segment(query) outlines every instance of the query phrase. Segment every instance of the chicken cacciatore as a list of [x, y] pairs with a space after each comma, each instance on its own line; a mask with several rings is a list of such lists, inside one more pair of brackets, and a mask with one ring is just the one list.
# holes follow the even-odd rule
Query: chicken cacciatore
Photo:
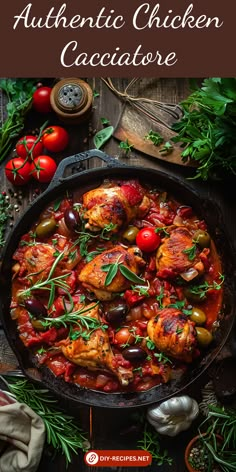
[[31, 351], [36, 366], [46, 366], [53, 374], [82, 387], [105, 392], [128, 392], [143, 391], [172, 380], [191, 367], [214, 341], [214, 333], [217, 328], [221, 309], [224, 277], [222, 273], [221, 262], [205, 221], [198, 218], [191, 207], [178, 201], [167, 193], [135, 180], [106, 180], [98, 187], [81, 194], [75, 191], [51, 203], [41, 214], [28, 233], [23, 235], [13, 257], [11, 315], [17, 324], [20, 340]]

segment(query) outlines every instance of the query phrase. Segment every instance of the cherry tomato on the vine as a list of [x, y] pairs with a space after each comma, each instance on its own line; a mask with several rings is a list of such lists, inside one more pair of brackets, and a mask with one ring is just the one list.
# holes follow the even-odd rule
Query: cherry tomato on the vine
[[41, 154], [42, 154], [43, 149], [43, 145], [41, 140], [38, 140], [38, 137], [32, 135], [28, 135], [19, 139], [16, 145], [16, 149], [17, 155], [25, 159], [25, 158], [30, 157], [28, 158], [32, 159], [36, 157]]
[[42, 137], [42, 141], [44, 146], [48, 151], [55, 152], [60, 152], [64, 150], [67, 146], [69, 141], [69, 135], [65, 128], [64, 128], [60, 126], [50, 126], [44, 130]]
[[155, 232], [155, 228], [151, 227], [143, 227], [139, 232], [136, 237], [136, 243], [137, 245], [142, 251], [147, 252], [151, 252], [155, 250], [160, 245], [161, 239], [159, 235]]
[[54, 159], [49, 156], [45, 155], [41, 155], [41, 156], [36, 157], [33, 161], [31, 165], [31, 174], [34, 178], [40, 182], [45, 183], [46, 183], [50, 182], [56, 170], [57, 166], [57, 165]]
[[20, 157], [15, 157], [8, 162], [5, 167], [5, 174], [7, 178], [13, 185], [18, 186], [25, 185], [31, 178], [31, 166], [29, 162], [24, 159]]
[[32, 103], [33, 107], [37, 112], [44, 113], [48, 113], [52, 111], [51, 103], [50, 102], [50, 97], [52, 89], [51, 87], [43, 86], [37, 88], [33, 94], [33, 98]]

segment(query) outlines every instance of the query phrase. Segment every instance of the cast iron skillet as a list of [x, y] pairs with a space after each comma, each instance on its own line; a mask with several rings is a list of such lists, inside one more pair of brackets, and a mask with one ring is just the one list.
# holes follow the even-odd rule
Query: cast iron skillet
[[[80, 403], [102, 407], [136, 407], [158, 402], [177, 394], [194, 382], [209, 366], [223, 346], [229, 334], [232, 327], [235, 308], [235, 291], [233, 251], [229, 240], [224, 231], [225, 226], [223, 217], [214, 202], [208, 201], [182, 181], [167, 174], [156, 170], [119, 164], [116, 160], [97, 150], [93, 150], [66, 158], [59, 165], [54, 178], [46, 191], [33, 202], [16, 225], [7, 241], [3, 257], [1, 272], [2, 287], [1, 292], [1, 307], [0, 311], [3, 325], [9, 343], [15, 353], [21, 367], [26, 376], [31, 377], [34, 366], [30, 351], [25, 348], [18, 335], [16, 324], [10, 317], [11, 279], [12, 256], [18, 245], [21, 236], [29, 231], [32, 224], [47, 205], [58, 197], [65, 195], [67, 190], [82, 194], [89, 189], [96, 187], [106, 178], [137, 178], [156, 187], [161, 190], [165, 190], [178, 200], [193, 207], [198, 216], [205, 219], [208, 225], [209, 231], [216, 243], [217, 248], [222, 258], [224, 272], [226, 279], [224, 298], [223, 315], [214, 341], [198, 362], [192, 364], [183, 376], [166, 384], [155, 387], [145, 392], [129, 393], [104, 393], [79, 387], [54, 376], [46, 367], [40, 368], [39, 375], [39, 382], [57, 395]], [[101, 159], [107, 166], [80, 172], [71, 176], [65, 176], [65, 171], [68, 166], [80, 166], [82, 162], [95, 157]]]

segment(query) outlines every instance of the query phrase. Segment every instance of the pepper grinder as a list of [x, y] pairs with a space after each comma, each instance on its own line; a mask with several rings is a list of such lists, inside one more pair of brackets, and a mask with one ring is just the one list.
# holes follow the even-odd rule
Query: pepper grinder
[[84, 80], [77, 78], [65, 78], [58, 81], [52, 89], [50, 97], [50, 100], [52, 108], [57, 115], [59, 119], [65, 123], [72, 124], [78, 124], [88, 119], [89, 116], [92, 110], [93, 100], [93, 93], [91, 87]]

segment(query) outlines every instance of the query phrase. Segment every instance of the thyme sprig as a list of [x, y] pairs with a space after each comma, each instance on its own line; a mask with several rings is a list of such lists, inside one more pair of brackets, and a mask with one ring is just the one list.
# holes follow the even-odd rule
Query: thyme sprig
[[204, 298], [205, 297], [207, 292], [210, 290], [214, 289], [215, 290], [220, 290], [224, 281], [225, 278], [223, 274], [219, 274], [219, 278], [220, 282], [218, 282], [214, 280], [212, 284], [210, 284], [206, 281], [204, 281], [204, 283], [199, 285], [195, 285], [191, 287], [189, 287], [191, 294], [194, 294], [199, 295], [200, 298]]
[[197, 252], [197, 246], [195, 242], [192, 246], [182, 251], [184, 254], [188, 255], [188, 259], [191, 261], [193, 261], [195, 259]]
[[76, 423], [74, 418], [58, 408], [57, 407], [57, 400], [51, 396], [47, 389], [41, 389], [37, 388], [29, 381], [25, 379], [16, 381], [14, 378], [10, 378], [7, 382], [9, 390], [19, 403], [25, 403], [36, 413], [41, 417], [44, 423], [46, 431], [46, 438], [47, 444], [53, 447], [57, 453], [62, 453], [65, 457], [67, 466], [72, 460], [72, 454], [74, 453], [78, 454], [78, 450], [87, 451], [89, 445], [86, 436], [80, 427]]
[[147, 451], [152, 455], [152, 459], [156, 462], [159, 467], [165, 463], [166, 463], [170, 465], [173, 463], [173, 459], [168, 455], [168, 452], [165, 448], [162, 452], [160, 442], [160, 437], [158, 433], [153, 429], [149, 425], [145, 420], [145, 422], [143, 428], [143, 436], [137, 443], [137, 447], [145, 451]]

